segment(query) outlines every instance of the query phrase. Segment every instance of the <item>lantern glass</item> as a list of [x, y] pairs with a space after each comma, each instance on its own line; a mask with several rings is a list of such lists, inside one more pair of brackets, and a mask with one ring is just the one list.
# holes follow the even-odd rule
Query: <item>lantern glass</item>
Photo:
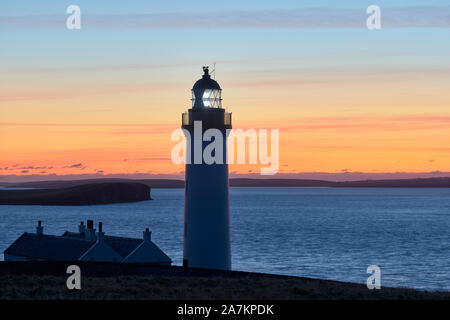
[[202, 95], [202, 100], [204, 108], [205, 107], [216, 108], [220, 108], [221, 106], [221, 90], [215, 89], [205, 89]]

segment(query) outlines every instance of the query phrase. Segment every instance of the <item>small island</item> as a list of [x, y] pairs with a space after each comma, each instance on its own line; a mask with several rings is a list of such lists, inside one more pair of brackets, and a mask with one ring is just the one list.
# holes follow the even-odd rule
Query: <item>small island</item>
[[47, 205], [72, 206], [108, 204], [143, 201], [146, 200], [151, 200], [150, 193], [150, 187], [143, 183], [131, 182], [110, 182], [108, 183], [96, 183], [79, 185], [65, 188], [53, 189], [0, 190], [0, 205]]

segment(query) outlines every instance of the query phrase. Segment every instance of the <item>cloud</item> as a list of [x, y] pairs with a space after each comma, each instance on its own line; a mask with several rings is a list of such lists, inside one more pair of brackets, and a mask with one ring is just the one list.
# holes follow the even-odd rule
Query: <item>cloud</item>
[[147, 157], [145, 158], [140, 158], [132, 159], [130, 160], [141, 161], [167, 161], [172, 159], [168, 157]]
[[[362, 6], [358, 8], [309, 8], [285, 10], [222, 11], [202, 13], [170, 13], [136, 14], [103, 15], [99, 14], [82, 14], [83, 28], [148, 29], [256, 29], [272, 28], [287, 29], [347, 28], [366, 28], [366, 7]], [[382, 27], [450, 27], [450, 6], [406, 6], [404, 7], [381, 7]], [[0, 27], [41, 28], [55, 27], [64, 28], [67, 15], [62, 15], [4, 16], [0, 16]]]
[[79, 168], [83, 169], [87, 167], [83, 167], [82, 163], [76, 163], [78, 164], [67, 165], [69, 166], [64, 166], [61, 168]]
[[42, 170], [38, 173], [47, 173], [47, 171], [55, 167], [53, 166], [48, 166], [46, 165], [40, 166], [26, 165], [18, 167], [20, 166], [18, 165], [14, 165], [12, 166], [7, 166], [3, 168], [0, 168], [0, 170], [9, 171], [19, 171], [22, 173], [27, 173], [34, 170]]
[[[346, 131], [391, 130], [389, 131], [416, 130], [450, 129], [450, 116], [446, 115], [412, 115], [375, 117], [367, 116], [333, 117], [306, 117], [298, 119], [291, 119], [289, 122], [279, 123], [279, 127], [284, 131], [306, 131], [317, 130]], [[295, 124], [290, 123], [295, 122]]]
[[[95, 86], [96, 87], [88, 86], [75, 87], [68, 89], [57, 90], [53, 89], [41, 90], [33, 90], [25, 92], [19, 91], [10, 92], [0, 95], [0, 101], [19, 101], [36, 100], [57, 99], [73, 97], [82, 95], [97, 95], [113, 93], [115, 94], [122, 93], [139, 92], [148, 91], [149, 85], [147, 84], [138, 85], [134, 84], [119, 84], [121, 85]], [[169, 86], [175, 84], [161, 83], [153, 83], [152, 88], [166, 88]]]
[[47, 169], [47, 167], [45, 166], [25, 166], [23, 167], [16, 168], [19, 169], [35, 170], [37, 170]]
[[[14, 69], [15, 73], [22, 72], [27, 72], [32, 71], [37, 73], [41, 73], [66, 72], [88, 72], [111, 71], [136, 70], [151, 69], [157, 69], [174, 68], [178, 69], [183, 67], [192, 66], [197, 66], [204, 62], [198, 61], [191, 61], [193, 62], [177, 63], [151, 63], [129, 64], [123, 64], [119, 65], [115, 64], [103, 65], [87, 65], [65, 66], [57, 66], [55, 67], [51, 66], [45, 67]], [[229, 61], [223, 61], [222, 59], [221, 63], [226, 63]]]

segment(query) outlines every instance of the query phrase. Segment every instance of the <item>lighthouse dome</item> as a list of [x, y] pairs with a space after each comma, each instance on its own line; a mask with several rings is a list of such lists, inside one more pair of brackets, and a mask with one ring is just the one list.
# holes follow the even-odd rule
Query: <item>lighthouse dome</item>
[[192, 108], [221, 108], [221, 91], [222, 91], [218, 82], [211, 78], [208, 67], [204, 65], [203, 69], [204, 73], [201, 79], [196, 81], [192, 89]]

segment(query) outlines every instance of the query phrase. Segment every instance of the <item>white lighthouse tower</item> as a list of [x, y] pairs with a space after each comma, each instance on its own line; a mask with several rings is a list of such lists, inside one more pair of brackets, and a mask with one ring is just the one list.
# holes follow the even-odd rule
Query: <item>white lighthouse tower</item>
[[[221, 89], [218, 83], [210, 77], [208, 67], [203, 67], [203, 77], [195, 83], [192, 89], [192, 107], [182, 115], [182, 128], [188, 131], [187, 140], [185, 187], [185, 209], [183, 265], [189, 267], [230, 270], [231, 266], [229, 202], [229, 190], [227, 156], [227, 129], [231, 129], [231, 113], [226, 112], [222, 107]], [[218, 160], [211, 164], [205, 163], [202, 156], [205, 148], [212, 142], [202, 136], [209, 129], [215, 129], [220, 131], [222, 135], [222, 154]]]

